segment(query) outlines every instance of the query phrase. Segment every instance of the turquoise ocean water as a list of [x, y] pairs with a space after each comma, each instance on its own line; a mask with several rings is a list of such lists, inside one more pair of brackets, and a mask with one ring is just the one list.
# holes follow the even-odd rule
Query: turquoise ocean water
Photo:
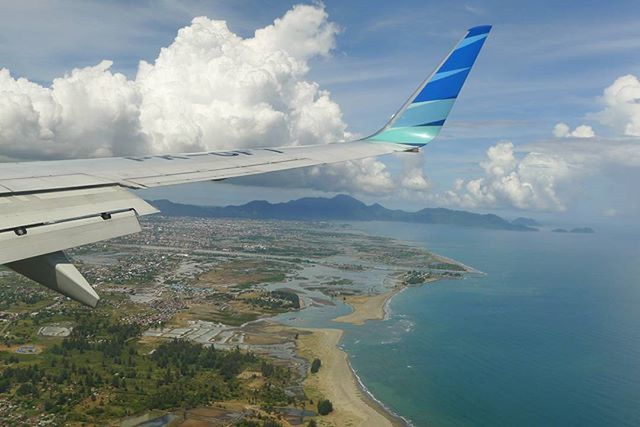
[[343, 306], [329, 310], [307, 310], [303, 319], [296, 319], [295, 324], [322, 327], [340, 327], [346, 330], [342, 345], [349, 354], [352, 365], [367, 388], [386, 406], [418, 426], [567, 426], [640, 425], [640, 236], [601, 231], [593, 235], [557, 234], [548, 232], [526, 233], [395, 223], [355, 223], [355, 227], [372, 234], [385, 235], [412, 242], [481, 270], [487, 275], [405, 289], [390, 302], [391, 317], [384, 321], [372, 321], [360, 327], [332, 323], [328, 319], [336, 313], [349, 311]]
[[356, 226], [373, 234], [384, 234], [413, 242], [477, 268], [488, 275], [407, 289], [391, 301], [391, 319], [381, 322], [371, 322], [360, 328], [348, 328], [343, 344], [357, 373], [372, 393], [386, 405], [418, 426], [510, 425], [565, 426], [640, 425], [640, 236], [602, 232], [592, 235], [558, 234], [548, 232], [526, 233], [481, 230], [410, 224], [363, 224]]

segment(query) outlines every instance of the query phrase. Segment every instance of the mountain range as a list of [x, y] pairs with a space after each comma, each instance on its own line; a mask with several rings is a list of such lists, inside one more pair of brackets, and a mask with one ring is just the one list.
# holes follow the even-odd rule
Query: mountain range
[[519, 221], [510, 222], [499, 216], [492, 214], [481, 214], [465, 211], [442, 208], [427, 208], [414, 212], [388, 209], [377, 203], [368, 205], [352, 197], [345, 195], [338, 195], [332, 198], [308, 197], [281, 203], [272, 203], [265, 201], [253, 201], [243, 205], [219, 207], [211, 206], [200, 206], [175, 203], [168, 200], [148, 201], [168, 216], [179, 216], [220, 218], [303, 220], [382, 221], [439, 224], [518, 231], [537, 231], [537, 229], [524, 224]]

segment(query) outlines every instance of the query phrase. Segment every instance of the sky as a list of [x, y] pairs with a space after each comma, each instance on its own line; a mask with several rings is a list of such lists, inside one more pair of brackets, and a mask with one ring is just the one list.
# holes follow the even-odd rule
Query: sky
[[399, 1], [386, 3], [365, 1], [286, 2], [282, 1], [55, 1], [2, 2], [0, 45], [0, 158], [7, 160], [77, 158], [239, 147], [320, 144], [366, 136], [381, 127], [470, 26], [490, 24], [494, 27], [439, 138], [417, 154], [405, 154], [338, 165], [234, 180], [144, 191], [142, 196], [211, 205], [224, 205], [258, 199], [281, 201], [299, 197], [349, 193], [367, 202], [412, 210], [436, 206], [496, 213], [508, 217], [529, 216], [548, 221], [635, 224], [640, 208], [640, 60], [640, 25], [636, 24], [640, 9], [638, 2], [556, 1]]

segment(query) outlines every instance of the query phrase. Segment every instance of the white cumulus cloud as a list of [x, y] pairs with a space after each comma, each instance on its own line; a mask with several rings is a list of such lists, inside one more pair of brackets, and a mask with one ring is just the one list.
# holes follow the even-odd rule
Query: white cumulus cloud
[[514, 153], [514, 144], [505, 140], [489, 148], [486, 153], [486, 158], [481, 164], [484, 174], [481, 178], [467, 180], [458, 179], [451, 190], [436, 196], [439, 201], [446, 204], [468, 208], [493, 208], [505, 206], [512, 206], [519, 209], [534, 210], [556, 210], [561, 211], [566, 208], [557, 193], [557, 185], [571, 176], [571, 169], [568, 163], [559, 157], [543, 153], [531, 152], [525, 155], [522, 159], [518, 159]]
[[50, 87], [44, 87], [22, 78], [14, 80], [7, 69], [0, 70], [0, 150], [7, 156], [31, 158], [88, 157], [140, 153], [147, 150], [149, 139], [141, 127], [140, 120], [141, 95], [135, 83], [126, 79], [124, 75], [110, 72], [111, 61], [103, 61], [96, 66], [73, 70], [70, 74], [54, 80]]
[[410, 153], [401, 154], [401, 158], [403, 162], [403, 170], [400, 187], [408, 191], [418, 192], [423, 194], [431, 189], [432, 185], [424, 175], [425, 159], [422, 154]]
[[180, 29], [174, 42], [163, 50], [152, 65], [142, 61], [135, 81], [142, 94], [141, 124], [153, 141], [155, 152], [188, 151], [204, 149], [311, 144], [325, 143], [349, 138], [339, 106], [331, 100], [328, 92], [321, 90], [317, 84], [304, 79], [309, 70], [308, 60], [316, 56], [327, 55], [334, 46], [337, 27], [327, 21], [326, 12], [321, 7], [307, 6], [296, 6], [272, 25], [256, 31], [253, 38], [243, 39], [230, 31], [225, 22], [202, 17], [195, 18], [190, 26]]
[[629, 74], [618, 78], [609, 86], [604, 91], [601, 99], [604, 105], [604, 109], [600, 112], [591, 115], [602, 123], [613, 128], [619, 135], [630, 136], [640, 136], [640, 82], [636, 76]]
[[567, 138], [571, 137], [576, 138], [593, 138], [596, 136], [594, 131], [591, 126], [587, 125], [582, 125], [578, 126], [572, 131], [569, 126], [565, 123], [560, 122], [555, 125], [553, 131], [553, 135], [558, 138]]
[[[625, 75], [618, 78], [604, 90], [601, 102], [605, 105], [602, 111], [587, 116], [611, 128], [618, 137], [610, 138], [597, 137], [592, 127], [588, 125], [580, 125], [573, 129], [562, 121], [553, 127], [553, 135], [557, 138], [568, 138], [560, 145], [556, 140], [540, 141], [520, 146], [517, 150], [526, 152], [518, 156], [512, 142], [501, 142], [487, 149], [486, 159], [480, 163], [483, 172], [481, 176], [475, 178], [457, 179], [449, 191], [432, 195], [433, 199], [439, 203], [466, 208], [496, 208], [509, 207], [526, 210], [549, 210], [562, 211], [567, 208], [567, 196], [583, 195], [590, 190], [584, 186], [587, 178], [606, 175], [614, 178], [635, 176], [640, 166], [640, 145], [635, 137], [640, 136], [640, 80], [632, 75]], [[603, 210], [606, 217], [620, 214], [615, 208]], [[617, 182], [618, 189], [630, 187], [626, 182]]]
[[[224, 21], [198, 17], [179, 31], [172, 44], [163, 48], [152, 64], [141, 60], [134, 80], [111, 71], [112, 61], [103, 61], [92, 67], [80, 68], [54, 80], [49, 87], [11, 76], [7, 69], [0, 70], [0, 153], [15, 158], [68, 158], [180, 152], [247, 147], [323, 144], [352, 138], [342, 117], [341, 109], [317, 83], [307, 80], [310, 59], [330, 55], [340, 28], [330, 21], [322, 5], [297, 5], [266, 27], [256, 30], [253, 37], [243, 38], [232, 32]], [[298, 173], [300, 184], [336, 191], [391, 192], [395, 182], [384, 164], [375, 159], [323, 168], [316, 168]], [[424, 188], [419, 171], [413, 167], [405, 185], [417, 189]], [[398, 177], [397, 181], [402, 185], [405, 177]]]

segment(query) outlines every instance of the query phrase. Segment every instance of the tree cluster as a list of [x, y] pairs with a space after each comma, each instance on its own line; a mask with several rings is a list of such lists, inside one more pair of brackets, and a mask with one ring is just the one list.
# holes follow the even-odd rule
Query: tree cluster
[[314, 374], [318, 372], [321, 366], [321, 361], [319, 358], [315, 358], [312, 363], [310, 369], [311, 373]]
[[318, 402], [317, 407], [318, 413], [321, 415], [327, 415], [333, 411], [333, 406], [331, 401], [327, 399], [323, 399]]

